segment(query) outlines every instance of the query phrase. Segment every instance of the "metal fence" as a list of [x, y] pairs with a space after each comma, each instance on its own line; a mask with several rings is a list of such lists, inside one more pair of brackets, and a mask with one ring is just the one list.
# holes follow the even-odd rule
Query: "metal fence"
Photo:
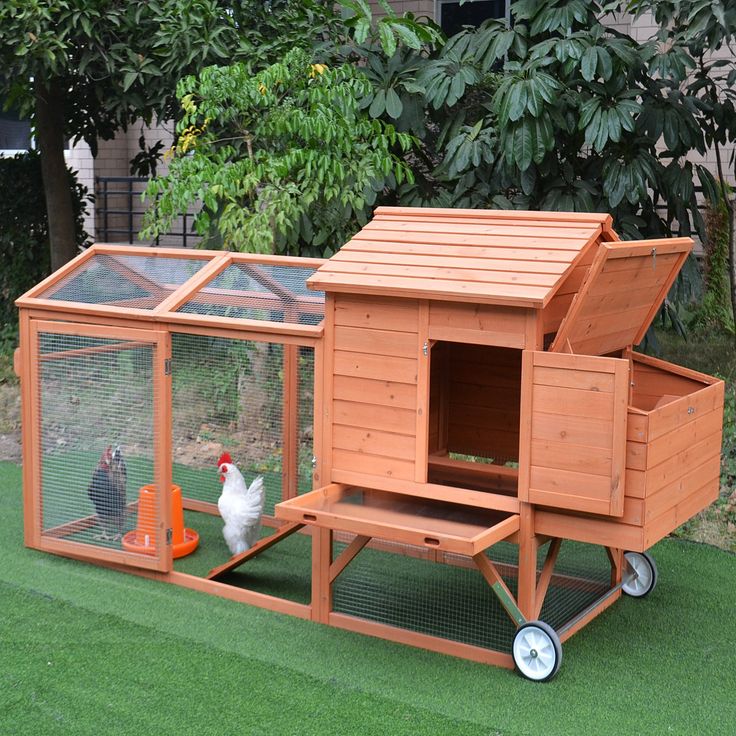
[[[97, 176], [95, 180], [95, 238], [97, 242], [109, 242], [133, 244], [142, 242], [138, 236], [147, 207], [141, 199], [149, 179], [140, 177], [108, 176]], [[176, 228], [161, 238], [156, 238], [151, 245], [173, 245], [185, 247], [194, 247], [199, 239], [191, 230], [191, 214], [185, 214], [180, 217]]]

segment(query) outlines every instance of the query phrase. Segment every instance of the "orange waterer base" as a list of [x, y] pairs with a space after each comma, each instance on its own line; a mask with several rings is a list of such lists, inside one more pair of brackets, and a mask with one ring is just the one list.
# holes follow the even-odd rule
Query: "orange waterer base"
[[[154, 484], [141, 487], [139, 495], [137, 528], [123, 535], [122, 546], [126, 551], [152, 555], [156, 554], [156, 492]], [[184, 526], [184, 521], [181, 488], [173, 484], [171, 488], [173, 557], [178, 558], [191, 554], [197, 548], [199, 541], [199, 536], [197, 532]]]

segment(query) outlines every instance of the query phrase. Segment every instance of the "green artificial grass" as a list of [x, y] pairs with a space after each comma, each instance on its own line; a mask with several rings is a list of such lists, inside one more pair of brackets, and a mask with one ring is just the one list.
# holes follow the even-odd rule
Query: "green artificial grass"
[[736, 656], [732, 620], [736, 604], [736, 556], [708, 547], [669, 539], [653, 548], [660, 572], [659, 586], [644, 600], [623, 599], [564, 644], [564, 660], [559, 675], [547, 685], [528, 682], [510, 672], [346, 632], [173, 586], [23, 548], [20, 472], [16, 466], [0, 462], [0, 734], [309, 734], [477, 734], [511, 736], [547, 734], [732, 734], [736, 720]]

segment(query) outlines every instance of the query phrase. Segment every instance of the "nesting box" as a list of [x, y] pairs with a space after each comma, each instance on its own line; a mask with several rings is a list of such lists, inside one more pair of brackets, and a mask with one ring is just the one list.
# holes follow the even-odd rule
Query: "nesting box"
[[[645, 550], [718, 497], [724, 383], [716, 379], [635, 352], [693, 245], [689, 237], [623, 243], [612, 229], [609, 215], [378, 207], [373, 219], [328, 261], [96, 246], [20, 299], [26, 542], [40, 549], [94, 560], [328, 624], [458, 656], [518, 669], [532, 680], [550, 679], [560, 667], [561, 643], [624, 593], [645, 596], [656, 584], [656, 566]], [[251, 471], [266, 473], [268, 538], [211, 570], [206, 579], [179, 571], [172, 562], [170, 496], [156, 489], [180, 485], [187, 514], [217, 514], [214, 458], [236, 445]], [[155, 492], [154, 554], [135, 554], [93, 536], [101, 521], [85, 494], [101, 448], [112, 442], [126, 448], [130, 487], [150, 486]], [[300, 597], [254, 591], [223, 576], [268, 551], [275, 569], [306, 576]], [[125, 532], [135, 528], [135, 498], [130, 494]], [[296, 540], [308, 543], [309, 556], [283, 551]], [[203, 534], [197, 555], [219, 541]]]

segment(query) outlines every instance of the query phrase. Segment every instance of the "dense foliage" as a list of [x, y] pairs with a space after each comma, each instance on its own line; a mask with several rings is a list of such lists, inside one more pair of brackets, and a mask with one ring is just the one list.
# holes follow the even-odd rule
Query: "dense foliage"
[[[729, 42], [734, 28], [733, 0], [715, 3], [725, 11], [704, 17], [704, 3], [692, 0], [648, 4], [642, 0], [632, 10], [656, 9], [660, 32], [643, 43], [601, 22], [612, 12], [630, 9], [624, 3], [593, 0], [517, 0], [512, 5], [512, 23], [495, 19], [441, 42], [434, 24], [407, 16], [387, 15], [391, 30], [376, 24], [363, 0], [342, 0], [344, 20], [339, 21], [324, 7], [307, 51], [313, 64], [357, 63], [370, 84], [353, 86], [358, 104], [370, 118], [384, 122], [413, 137], [415, 144], [408, 149], [396, 142], [391, 153], [402, 158], [413, 175], [402, 182], [390, 177], [375, 181], [376, 202], [451, 207], [493, 207], [612, 212], [617, 229], [627, 238], [667, 234], [705, 233], [697, 203], [696, 184], [713, 200], [718, 189], [710, 171], [692, 161], [694, 153], [702, 154], [715, 143], [733, 140], [736, 132], [731, 96], [713, 98], [714, 90], [734, 86], [734, 61], [709, 61], [706, 53]], [[309, 252], [315, 236], [321, 248], [327, 231], [308, 216], [303, 225], [288, 236], [290, 247]], [[326, 245], [334, 249], [344, 240], [343, 230], [357, 229], [361, 220], [346, 213]], [[200, 186], [190, 186], [190, 206], [200, 197]], [[242, 143], [229, 149], [234, 159], [245, 154]], [[205, 146], [191, 151], [191, 159], [210, 154]], [[227, 198], [208, 210], [220, 213]], [[688, 13], [695, 19], [689, 24], [681, 19]], [[272, 40], [269, 50], [280, 51]]]
[[703, 293], [690, 324], [691, 328], [712, 331], [724, 331], [734, 334], [734, 322], [730, 297], [729, 270], [729, 245], [728, 222], [729, 213], [726, 204], [728, 194], [721, 196], [717, 202], [708, 202], [705, 216], [706, 236], [704, 242]]
[[294, 48], [282, 60], [253, 75], [245, 64], [206, 68], [198, 77], [186, 77], [177, 87], [184, 113], [178, 127], [179, 137], [167, 175], [150, 183], [146, 195], [157, 200], [144, 238], [168, 231], [172, 219], [196, 200], [203, 204], [195, 219], [196, 228], [205, 238], [204, 245], [257, 252], [305, 253], [310, 243], [320, 256], [324, 242], [347, 237], [353, 220], [365, 222], [368, 207], [375, 201], [375, 192], [400, 184], [411, 175], [406, 165], [391, 150], [408, 151], [411, 137], [378, 120], [372, 120], [358, 109], [358, 100], [366, 96], [371, 85], [354, 65], [346, 64], [332, 68], [311, 62], [306, 52]]
[[[715, 191], [709, 171], [688, 161], [692, 152], [704, 153], [707, 143], [695, 101], [678, 91], [682, 76], [672, 76], [677, 61], [661, 51], [657, 39], [640, 43], [601, 22], [607, 11], [621, 8], [621, 3], [602, 3], [591, 0], [517, 0], [512, 6], [513, 24], [494, 20], [454, 36], [445, 45], [426, 56], [410, 52], [383, 62], [371, 50], [369, 58], [377, 83], [372, 111], [421, 137], [423, 148], [414, 185], [397, 192], [397, 201], [452, 206], [498, 206], [579, 211], [611, 211], [621, 232], [629, 237], [670, 232], [674, 227], [684, 234], [703, 225], [697, 210], [694, 182], [698, 180], [711, 192]], [[397, 96], [403, 105], [382, 108], [380, 97]], [[426, 113], [417, 117], [417, 107]]]
[[68, 0], [6, 0], [0, 4], [0, 94], [21, 111], [33, 117], [36, 145], [40, 152], [52, 246], [51, 265], [56, 268], [74, 255], [75, 249], [72, 199], [66, 178], [63, 151], [65, 139], [84, 139], [95, 154], [98, 139], [108, 139], [138, 118], [149, 123], [156, 114], [164, 119], [173, 112], [173, 87], [181, 74], [226, 56], [241, 43], [227, 4], [211, 0], [159, 0], [145, 3], [135, 2]]
[[[15, 299], [48, 275], [50, 266], [49, 257], [48, 224], [46, 215], [39, 157], [35, 152], [8, 158], [0, 158], [0, 260], [3, 265], [0, 269], [0, 323], [2, 327], [0, 334], [0, 343], [13, 342], [17, 331], [17, 313], [14, 306]], [[76, 177], [68, 171], [68, 183], [74, 194], [74, 218], [78, 246], [83, 246], [86, 237], [83, 228], [83, 220], [86, 210], [87, 190], [76, 181]]]

